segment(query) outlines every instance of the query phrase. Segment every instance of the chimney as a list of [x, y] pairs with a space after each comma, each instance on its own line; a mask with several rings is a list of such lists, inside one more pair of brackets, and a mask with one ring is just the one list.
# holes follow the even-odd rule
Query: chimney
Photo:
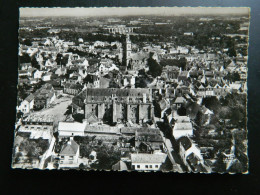
[[146, 93], [143, 93], [143, 103], [146, 103]]
[[73, 140], [73, 133], [72, 135], [67, 143], [69, 145], [71, 145], [71, 141]]

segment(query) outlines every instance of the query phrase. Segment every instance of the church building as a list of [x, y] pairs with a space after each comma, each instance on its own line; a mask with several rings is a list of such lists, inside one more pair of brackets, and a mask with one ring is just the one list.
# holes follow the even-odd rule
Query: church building
[[140, 123], [148, 121], [153, 120], [154, 108], [152, 102], [152, 94], [150, 89], [134, 89], [102, 88], [88, 88], [83, 91], [84, 96], [85, 112], [85, 118], [86, 122], [90, 123], [99, 122], [105, 122], [108, 120], [114, 123], [117, 122], [121, 122]]

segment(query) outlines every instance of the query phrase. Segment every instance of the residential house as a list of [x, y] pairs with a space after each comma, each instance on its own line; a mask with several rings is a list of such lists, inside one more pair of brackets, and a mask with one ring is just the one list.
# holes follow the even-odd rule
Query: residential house
[[35, 98], [34, 99], [34, 108], [40, 108], [49, 107], [50, 104], [55, 100], [56, 96], [53, 87], [49, 84], [47, 83], [39, 89], [34, 93]]
[[57, 62], [56, 61], [52, 59], [48, 59], [47, 61], [46, 59], [45, 66], [45, 67], [49, 68], [52, 67], [57, 66]]
[[214, 112], [210, 110], [204, 106], [203, 106], [201, 110], [203, 115], [205, 115], [207, 119], [206, 124], [209, 124], [212, 116], [214, 113]]
[[33, 73], [33, 78], [36, 79], [41, 79], [42, 77], [43, 71], [37, 70]]
[[182, 97], [177, 97], [174, 102], [173, 104], [178, 108], [179, 108], [185, 104], [186, 102], [186, 100]]
[[205, 96], [210, 97], [210, 96], [214, 96], [214, 92], [213, 88], [209, 83], [208, 85], [205, 89]]
[[132, 166], [133, 169], [139, 171], [158, 171], [163, 163], [165, 162], [167, 155], [168, 154], [161, 153], [147, 154], [139, 153], [137, 154], [131, 154], [131, 158]]
[[173, 135], [175, 139], [177, 139], [183, 136], [189, 136], [189, 137], [193, 136], [193, 128], [189, 117], [187, 116], [175, 116], [174, 118], [173, 131]]
[[131, 75], [132, 76], [126, 75], [122, 76], [124, 77], [123, 80], [123, 84], [126, 88], [126, 86], [131, 86], [131, 88], [135, 88], [135, 76]]
[[108, 88], [109, 86], [110, 79], [100, 76], [101, 77], [93, 77], [94, 81], [93, 82], [95, 88]]
[[34, 96], [35, 95], [31, 94], [23, 100], [20, 105], [18, 109], [19, 110], [24, 113], [28, 113], [33, 109], [34, 105]]
[[121, 160], [117, 162], [117, 163], [112, 166], [112, 170], [115, 171], [124, 171], [128, 170], [126, 163]]
[[187, 166], [190, 171], [201, 172], [209, 172], [209, 167], [205, 166], [203, 158], [200, 150], [194, 142], [189, 138], [185, 136], [178, 139], [179, 147], [179, 153], [183, 162]]
[[177, 79], [179, 74], [180, 69], [176, 66], [172, 66], [166, 65], [168, 66], [163, 67], [161, 76], [164, 78], [166, 78], [168, 80]]
[[234, 72], [236, 70], [237, 66], [235, 62], [233, 61], [229, 64], [228, 65], [226, 68], [229, 72]]
[[20, 66], [20, 70], [27, 70], [32, 67], [31, 64], [32, 63], [21, 63]]
[[51, 79], [52, 73], [50, 72], [45, 73], [42, 77], [42, 80], [46, 82], [46, 81], [50, 81]]
[[59, 155], [59, 168], [77, 168], [79, 165], [79, 156], [80, 148], [78, 144], [73, 140], [73, 137], [70, 137], [69, 141], [65, 144], [63, 146]]
[[77, 95], [82, 89], [83, 87], [79, 84], [73, 84], [67, 83], [66, 85], [65, 83], [64, 89], [64, 93], [73, 95]]
[[199, 86], [198, 88], [197, 86], [197, 95], [201, 97], [205, 97], [206, 95], [206, 90], [205, 86], [201, 83]]
[[67, 71], [68, 70], [64, 67], [62, 67], [58, 68], [55, 72], [55, 74], [59, 76], [64, 75], [66, 75]]
[[135, 133], [135, 147], [139, 149], [137, 150], [140, 152], [152, 152], [156, 150], [158, 151], [163, 149], [163, 140], [159, 129], [145, 128], [139, 128], [141, 129], [137, 129]]

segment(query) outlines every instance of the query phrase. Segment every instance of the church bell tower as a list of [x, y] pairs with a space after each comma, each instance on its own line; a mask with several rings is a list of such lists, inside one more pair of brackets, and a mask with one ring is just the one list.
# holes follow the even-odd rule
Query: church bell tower
[[126, 67], [130, 66], [129, 65], [129, 61], [130, 63], [132, 49], [131, 42], [129, 34], [127, 34], [126, 41]]

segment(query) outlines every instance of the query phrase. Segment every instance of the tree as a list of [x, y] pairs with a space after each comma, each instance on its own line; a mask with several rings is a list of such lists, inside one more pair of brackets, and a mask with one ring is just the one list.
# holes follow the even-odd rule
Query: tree
[[229, 48], [229, 49], [227, 53], [230, 57], [236, 57], [237, 53], [236, 55], [236, 49], [235, 51], [234, 47], [233, 47]]
[[24, 44], [28, 46], [32, 46], [32, 43], [30, 39], [26, 39], [23, 41], [23, 45]]
[[33, 56], [31, 60], [32, 67], [33, 67], [39, 70], [40, 69], [40, 65], [38, 63], [38, 61], [37, 61], [35, 56]]
[[71, 117], [73, 117], [75, 121], [80, 122], [82, 122], [84, 118], [84, 114], [76, 113], [78, 114], [75, 114]]
[[186, 116], [186, 108], [183, 106], [181, 106], [177, 111], [178, 115], [182, 116]]
[[84, 164], [82, 163], [79, 165], [79, 169], [84, 170], [85, 168]]
[[109, 88], [119, 88], [119, 86], [114, 80], [110, 80], [109, 84]]
[[207, 97], [203, 98], [202, 103], [203, 106], [204, 104], [206, 108], [207, 107], [209, 109], [214, 111], [214, 113], [218, 113], [217, 112], [220, 107], [220, 104], [218, 99], [214, 96], [210, 97]]
[[23, 53], [20, 57], [19, 55], [19, 62], [22, 63], [30, 63], [31, 62], [31, 58], [30, 57], [27, 53]]
[[223, 154], [219, 152], [217, 155], [217, 159], [214, 165], [214, 169], [213, 169], [215, 172], [222, 173], [226, 172], [226, 166], [223, 160], [224, 158]]
[[56, 57], [56, 60], [55, 60], [58, 65], [62, 64], [61, 63], [62, 57], [63, 55], [59, 53], [58, 53]]
[[148, 74], [152, 75], [154, 78], [161, 75], [162, 71], [162, 69], [161, 65], [158, 64], [157, 61], [152, 58], [152, 54], [150, 54], [150, 56], [147, 61], [147, 62], [149, 69]]

